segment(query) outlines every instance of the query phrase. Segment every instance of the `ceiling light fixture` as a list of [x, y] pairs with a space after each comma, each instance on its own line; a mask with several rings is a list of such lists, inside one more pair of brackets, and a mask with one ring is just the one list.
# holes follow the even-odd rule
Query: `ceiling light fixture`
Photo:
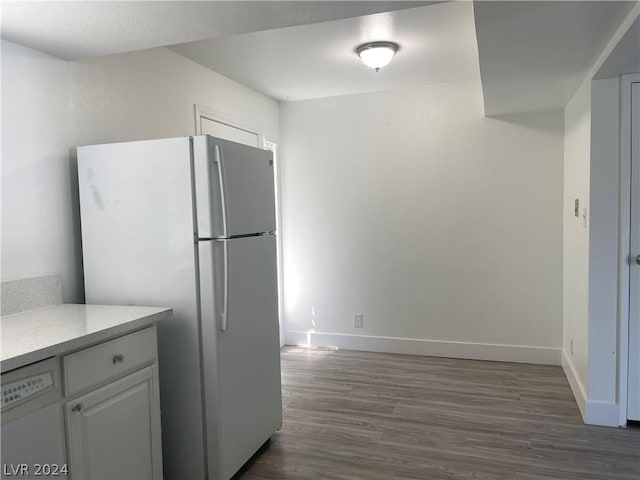
[[391, 42], [371, 42], [360, 45], [356, 48], [356, 52], [362, 60], [364, 64], [378, 71], [384, 66], [388, 64], [399, 48], [398, 44]]

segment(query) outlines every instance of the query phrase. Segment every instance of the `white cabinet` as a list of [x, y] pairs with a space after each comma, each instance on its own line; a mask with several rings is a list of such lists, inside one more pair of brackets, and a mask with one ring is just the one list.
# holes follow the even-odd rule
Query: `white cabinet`
[[67, 435], [69, 471], [70, 479], [110, 479], [162, 479], [162, 469], [159, 390], [156, 345], [156, 332], [154, 327], [119, 338], [70, 355], [63, 359], [63, 370], [65, 377], [65, 391], [82, 393], [73, 397], [68, 397], [64, 407]]

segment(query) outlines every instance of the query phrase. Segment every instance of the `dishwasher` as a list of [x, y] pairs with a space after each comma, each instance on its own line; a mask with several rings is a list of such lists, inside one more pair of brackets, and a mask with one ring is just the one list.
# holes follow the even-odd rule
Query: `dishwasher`
[[1, 445], [2, 479], [23, 479], [48, 477], [67, 478], [64, 432], [60, 384], [60, 367], [56, 357], [45, 360], [12, 370], [1, 375], [0, 388], [2, 392], [2, 402], [0, 406], [0, 435]]

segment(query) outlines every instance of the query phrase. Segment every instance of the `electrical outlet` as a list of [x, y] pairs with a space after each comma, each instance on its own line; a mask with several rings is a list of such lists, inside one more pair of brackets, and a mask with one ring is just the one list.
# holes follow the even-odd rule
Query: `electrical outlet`
[[572, 357], [574, 354], [574, 341], [571, 337], [570, 342], [570, 353]]
[[357, 313], [353, 315], [353, 327], [356, 328], [363, 328], [364, 315], [360, 313]]

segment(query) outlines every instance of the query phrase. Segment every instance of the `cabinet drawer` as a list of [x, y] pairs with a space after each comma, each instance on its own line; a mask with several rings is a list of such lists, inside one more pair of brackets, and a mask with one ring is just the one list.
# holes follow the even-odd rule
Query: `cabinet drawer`
[[75, 393], [108, 380], [116, 378], [128, 373], [152, 362], [156, 359], [157, 353], [156, 327], [151, 327], [86, 349], [63, 357], [63, 368], [65, 391], [65, 395], [69, 396]]

